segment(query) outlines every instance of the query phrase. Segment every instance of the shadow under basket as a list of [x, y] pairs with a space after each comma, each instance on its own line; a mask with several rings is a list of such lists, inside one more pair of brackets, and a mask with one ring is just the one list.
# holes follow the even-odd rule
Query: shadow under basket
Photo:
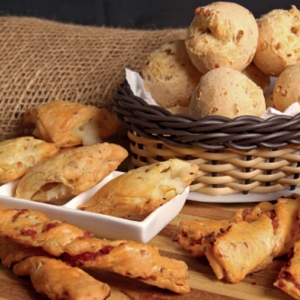
[[270, 194], [285, 190], [296, 191], [300, 184], [300, 113], [293, 117], [281, 115], [275, 116], [265, 120], [259, 117], [243, 116], [233, 119], [220, 116], [208, 116], [200, 119], [189, 115], [181, 114], [174, 115], [162, 107], [151, 105], [141, 98], [134, 95], [127, 83], [118, 87], [114, 100], [114, 110], [120, 121], [128, 130], [133, 167], [137, 167], [176, 157], [198, 165], [199, 169], [197, 179], [190, 185], [190, 191], [211, 196], [236, 195], [246, 195], [250, 193], [261, 194]]

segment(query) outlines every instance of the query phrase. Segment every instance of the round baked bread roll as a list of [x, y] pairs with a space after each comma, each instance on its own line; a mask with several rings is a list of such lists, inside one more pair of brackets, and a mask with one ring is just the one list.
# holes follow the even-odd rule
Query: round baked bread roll
[[293, 5], [290, 10], [279, 9], [273, 10], [262, 16], [257, 20], [259, 31], [259, 36], [257, 50], [253, 60], [256, 66], [266, 74], [277, 77], [289, 66], [294, 64], [300, 60], [300, 53], [299, 49], [300, 41], [300, 11]]
[[214, 2], [206, 6], [195, 8], [195, 16], [187, 31], [186, 40], [186, 47], [192, 61], [201, 73], [205, 73], [210, 70], [220, 67], [229, 67], [241, 71], [251, 62], [256, 51], [258, 38], [258, 27], [254, 16], [249, 10], [239, 4], [228, 2]]
[[199, 118], [211, 115], [220, 115], [232, 118], [244, 115], [260, 116], [266, 109], [265, 99], [261, 88], [245, 75], [239, 71], [226, 67], [214, 69], [203, 75], [191, 100], [190, 109], [190, 114]]
[[191, 96], [199, 82], [200, 78], [202, 74], [198, 71], [192, 63], [186, 50], [184, 40], [175, 40], [164, 44], [162, 46], [151, 53], [143, 64], [141, 73], [146, 91], [147, 90], [160, 106], [167, 108], [175, 107], [177, 105], [188, 107], [189, 105]]
[[264, 73], [252, 62], [241, 72], [244, 74], [248, 77], [264, 90], [266, 90], [270, 85], [270, 76]]
[[275, 84], [273, 92], [273, 104], [276, 109], [282, 112], [292, 104], [296, 102], [300, 102], [300, 61], [294, 65], [287, 68], [280, 74]]

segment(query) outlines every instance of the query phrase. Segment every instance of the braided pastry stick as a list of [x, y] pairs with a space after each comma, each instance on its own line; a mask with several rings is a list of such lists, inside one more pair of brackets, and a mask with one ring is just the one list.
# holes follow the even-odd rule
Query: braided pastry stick
[[123, 240], [112, 241], [94, 238], [91, 233], [80, 229], [74, 226], [58, 220], [49, 220], [46, 216], [38, 222], [35, 216], [37, 213], [40, 217], [42, 214], [30, 209], [24, 210], [7, 210], [0, 207], [0, 236], [6, 237], [19, 244], [31, 247], [39, 247], [48, 254], [56, 257], [60, 257], [73, 265], [79, 266], [90, 267], [109, 270], [124, 276], [140, 280], [148, 284], [163, 288], [168, 289], [177, 293], [186, 293], [190, 290], [187, 280], [189, 277], [187, 270], [187, 265], [182, 261], [176, 260], [161, 256], [157, 248], [152, 245]]

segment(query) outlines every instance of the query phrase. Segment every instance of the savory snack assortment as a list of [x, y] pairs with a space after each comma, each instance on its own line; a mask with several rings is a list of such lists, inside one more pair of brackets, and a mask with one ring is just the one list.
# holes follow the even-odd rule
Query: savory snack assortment
[[[141, 72], [145, 88], [159, 104], [174, 114], [182, 113], [189, 114], [201, 118], [208, 115], [219, 115], [233, 118], [244, 115], [262, 116], [262, 110], [272, 106], [283, 113], [286, 106], [268, 100], [264, 94], [269, 87], [274, 97], [276, 92], [271, 85], [271, 77], [277, 78], [288, 68], [300, 61], [299, 51], [300, 33], [300, 11], [293, 5], [290, 10], [280, 9], [274, 9], [256, 19], [249, 10], [237, 3], [218, 1], [196, 8], [194, 18], [187, 29], [185, 40], [185, 47], [191, 63], [198, 69], [201, 74], [197, 85], [189, 98], [182, 104], [178, 105], [181, 95], [178, 91], [186, 87], [186, 81], [176, 81], [176, 88], [173, 83], [174, 79], [172, 75], [168, 77], [170, 67], [163, 64], [156, 71], [158, 77], [164, 75], [164, 81], [159, 80], [159, 87], [149, 85], [149, 78], [154, 79], [158, 82], [157, 78], [146, 72], [152, 59], [160, 49], [150, 53], [143, 66]], [[299, 78], [299, 72], [289, 78], [291, 89], [296, 92], [291, 94], [290, 101], [279, 100], [288, 104], [299, 101], [299, 86], [293, 78]], [[224, 109], [215, 109], [219, 106], [209, 102], [216, 97], [213, 91], [214, 88], [218, 99], [218, 103], [223, 103]], [[170, 63], [177, 56], [169, 49], [164, 55]], [[187, 73], [191, 65], [186, 63], [181, 67], [180, 74], [185, 67]], [[176, 71], [175, 65], [171, 63], [172, 71]], [[236, 72], [226, 73], [229, 68]], [[220, 72], [220, 76], [216, 76], [216, 69]], [[242, 74], [250, 78], [247, 82]], [[161, 96], [165, 96], [166, 101], [161, 100]], [[285, 95], [281, 91], [282, 99]], [[263, 98], [265, 105], [261, 104]]]
[[[246, 275], [264, 269], [277, 257], [292, 253], [296, 253], [288, 264], [282, 268], [274, 285], [292, 295], [299, 294], [299, 290], [295, 282], [299, 279], [297, 271], [298, 265], [298, 250], [300, 227], [299, 219], [300, 209], [300, 195], [293, 194], [287, 197], [280, 197], [275, 204], [268, 202], [262, 202], [258, 204], [251, 209], [241, 209], [237, 210], [232, 218], [221, 220], [198, 220], [186, 221], [184, 220], [180, 222], [181, 232], [176, 238], [177, 243], [190, 253], [193, 257], [206, 257], [215, 274], [218, 279], [224, 279], [231, 283], [236, 283], [244, 279]], [[295, 299], [299, 299], [298, 295]]]
[[[97, 299], [106, 299], [109, 291], [105, 283], [97, 283], [93, 280], [80, 268], [89, 267], [106, 270], [162, 288], [181, 294], [189, 292], [187, 265], [182, 261], [162, 256], [156, 247], [146, 244], [123, 240], [117, 240], [113, 241], [95, 238], [91, 233], [61, 221], [48, 219], [46, 215], [29, 209], [5, 209], [0, 206], [0, 227], [1, 259], [5, 266], [11, 268], [15, 274], [21, 276], [30, 275], [32, 281], [37, 290], [44, 293], [52, 299], [57, 299], [57, 295], [66, 290], [72, 289], [75, 294], [83, 282], [90, 282], [91, 290], [85, 289], [81, 292], [87, 295], [92, 291], [99, 291]], [[53, 269], [56, 265], [58, 268], [53, 275]], [[68, 279], [63, 278], [68, 270], [68, 274]]]

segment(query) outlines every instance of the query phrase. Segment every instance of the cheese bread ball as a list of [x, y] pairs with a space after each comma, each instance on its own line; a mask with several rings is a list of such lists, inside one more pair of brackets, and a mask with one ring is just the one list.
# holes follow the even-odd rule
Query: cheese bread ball
[[296, 102], [300, 102], [300, 61], [298, 63], [285, 69], [280, 75], [277, 80], [274, 87], [273, 94], [273, 104], [276, 109], [282, 112], [292, 104]]
[[264, 90], [266, 90], [270, 85], [270, 76], [264, 73], [252, 62], [241, 72], [244, 74], [248, 77]]
[[178, 105], [188, 107], [189, 105], [191, 96], [199, 82], [200, 78], [202, 75], [194, 66], [191, 61], [186, 50], [184, 40], [175, 40], [164, 44], [158, 49], [151, 53], [143, 64], [141, 74], [145, 88], [151, 95], [154, 100], [161, 106], [167, 108], [171, 108]]
[[260, 116], [266, 109], [265, 99], [261, 88], [245, 75], [239, 71], [226, 67], [214, 69], [203, 75], [191, 100], [190, 109], [190, 114], [200, 118], [210, 115], [219, 115], [233, 118], [244, 115]]
[[186, 40], [186, 47], [192, 61], [201, 73], [205, 73], [210, 70], [220, 67], [229, 67], [241, 71], [251, 62], [256, 51], [258, 38], [258, 27], [254, 16], [249, 10], [239, 4], [228, 2], [214, 2], [208, 5], [196, 8], [195, 12], [195, 16], [187, 31]]
[[293, 5], [290, 10], [276, 9], [262, 16], [257, 20], [259, 31], [258, 47], [255, 55], [253, 61], [257, 67], [267, 74], [277, 77], [289, 66], [294, 64], [300, 60], [300, 11]]

